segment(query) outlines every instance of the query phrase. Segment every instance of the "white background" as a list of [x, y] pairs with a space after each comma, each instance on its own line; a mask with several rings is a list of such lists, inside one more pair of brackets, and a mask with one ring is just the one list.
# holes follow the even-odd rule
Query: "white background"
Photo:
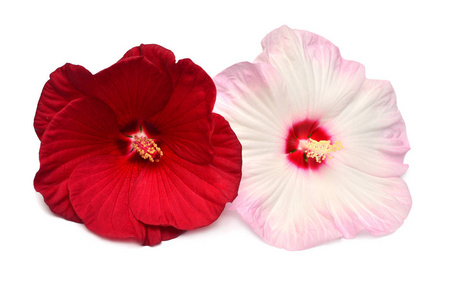
[[[0, 298], [5, 299], [390, 299], [449, 299], [449, 246], [448, 145], [449, 23], [444, 1], [236, 1], [148, 1], [98, 2], [91, 1], [14, 1], [0, 3], [0, 99], [1, 161], [0, 238]], [[178, 59], [188, 57], [201, 66], [212, 76], [234, 63], [253, 60], [261, 51], [260, 42], [266, 33], [284, 24], [322, 35], [338, 46], [344, 58], [364, 63], [369, 78], [390, 80], [395, 88], [399, 107], [405, 120], [412, 149], [405, 158], [410, 170], [405, 175], [414, 202], [410, 215], [401, 228], [391, 235], [379, 238], [363, 235], [351, 240], [340, 240], [303, 251], [291, 252], [269, 246], [259, 239], [235, 212], [226, 211], [219, 220], [210, 227], [190, 232], [156, 247], [142, 247], [135, 243], [110, 241], [94, 235], [82, 226], [52, 215], [31, 184], [38, 167], [39, 140], [34, 133], [32, 123], [41, 90], [53, 70], [67, 62], [82, 65], [94, 73], [112, 65], [130, 48], [141, 43], [157, 43], [174, 51]]]

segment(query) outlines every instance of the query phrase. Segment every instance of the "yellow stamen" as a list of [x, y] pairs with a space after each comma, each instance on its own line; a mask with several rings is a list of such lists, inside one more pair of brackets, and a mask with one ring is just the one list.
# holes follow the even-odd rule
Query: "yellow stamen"
[[155, 139], [150, 139], [145, 136], [140, 136], [134, 135], [133, 138], [132, 145], [132, 149], [137, 151], [143, 159], [148, 159], [152, 162], [159, 162], [161, 157], [163, 156], [163, 153], [154, 140]]
[[310, 138], [307, 140], [300, 140], [300, 150], [304, 151], [307, 157], [315, 158], [318, 163], [321, 163], [325, 159], [331, 159], [334, 157], [329, 155], [329, 153], [341, 150], [343, 148], [341, 143], [342, 142], [338, 141], [333, 144], [328, 140], [316, 141]]

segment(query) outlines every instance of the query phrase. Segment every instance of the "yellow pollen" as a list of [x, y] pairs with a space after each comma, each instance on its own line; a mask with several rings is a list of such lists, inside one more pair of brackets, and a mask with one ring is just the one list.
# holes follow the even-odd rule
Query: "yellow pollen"
[[340, 141], [338, 141], [333, 144], [328, 140], [315, 141], [315, 140], [309, 138], [308, 140], [300, 140], [300, 150], [303, 150], [306, 154], [307, 157], [311, 158], [315, 158], [318, 163], [321, 163], [325, 159], [331, 159], [334, 157], [329, 155], [329, 153], [341, 150], [343, 147]]
[[142, 158], [147, 159], [152, 162], [159, 162], [161, 157], [163, 156], [163, 153], [154, 140], [155, 139], [150, 139], [145, 136], [140, 136], [134, 135], [133, 138], [132, 145], [132, 149], [137, 151], [140, 155]]

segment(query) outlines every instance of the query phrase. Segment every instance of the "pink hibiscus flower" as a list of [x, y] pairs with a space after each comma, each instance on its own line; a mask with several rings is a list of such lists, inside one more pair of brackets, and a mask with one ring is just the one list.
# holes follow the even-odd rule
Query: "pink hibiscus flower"
[[367, 79], [362, 64], [342, 59], [337, 47], [322, 37], [309, 32], [294, 30], [284, 26], [266, 35], [262, 43], [263, 51], [253, 63], [242, 62], [227, 69], [214, 78], [218, 92], [216, 110], [226, 118], [237, 135], [243, 147], [243, 175], [238, 197], [232, 205], [264, 241], [275, 246], [292, 250], [303, 249], [340, 237], [352, 238], [364, 229], [374, 235], [382, 235], [390, 233], [397, 229], [408, 215], [411, 205], [411, 197], [406, 184], [400, 177], [408, 168], [403, 163], [404, 157], [409, 148], [404, 122], [396, 104], [395, 94], [390, 82]]

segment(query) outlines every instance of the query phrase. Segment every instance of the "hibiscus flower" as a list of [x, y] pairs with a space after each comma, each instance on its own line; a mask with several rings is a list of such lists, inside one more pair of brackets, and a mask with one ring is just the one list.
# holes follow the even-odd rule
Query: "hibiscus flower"
[[182, 232], [211, 224], [218, 218], [227, 202], [231, 202], [236, 197], [241, 175], [241, 145], [227, 122], [219, 115], [212, 112], [216, 95], [214, 83], [206, 72], [187, 58], [176, 62], [172, 52], [157, 45], [141, 45], [130, 50], [114, 65], [94, 75], [81, 66], [67, 64], [53, 72], [44, 87], [38, 105], [34, 123], [36, 133], [41, 140], [40, 157], [40, 168], [34, 180], [35, 189], [42, 194], [46, 203], [53, 212], [69, 220], [84, 223], [87, 228], [100, 235], [111, 238], [135, 238], [145, 245], [153, 245], [178, 236]]
[[382, 235], [390, 233], [397, 229], [408, 215], [411, 205], [410, 193], [405, 183], [400, 177], [409, 167], [403, 164], [404, 157], [409, 148], [404, 122], [396, 104], [395, 94], [389, 82], [365, 78], [364, 67], [359, 63], [345, 60], [341, 58], [338, 48], [324, 38], [310, 32], [294, 30], [284, 26], [266, 35], [262, 42], [263, 51], [253, 63], [244, 62], [232, 66], [215, 77], [218, 92], [216, 110], [226, 118], [237, 135], [243, 147], [243, 175], [238, 197], [232, 205], [263, 240], [270, 244], [291, 250], [304, 249], [339, 237], [352, 238], [364, 230], [374, 235]]

